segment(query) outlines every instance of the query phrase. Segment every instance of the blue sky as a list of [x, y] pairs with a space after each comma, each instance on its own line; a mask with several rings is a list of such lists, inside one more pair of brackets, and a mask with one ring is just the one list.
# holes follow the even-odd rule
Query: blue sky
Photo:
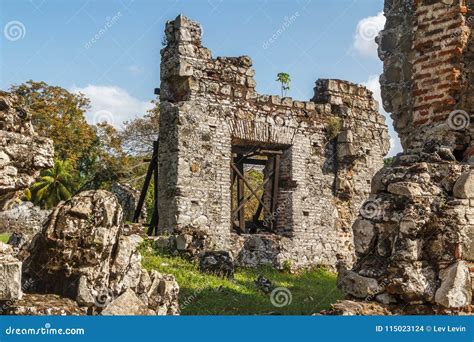
[[[153, 89], [159, 86], [160, 51], [165, 22], [181, 13], [200, 22], [203, 28], [203, 44], [212, 51], [214, 57], [248, 55], [252, 58], [256, 72], [257, 90], [262, 93], [279, 94], [279, 85], [275, 80], [277, 73], [283, 71], [291, 74], [292, 82], [289, 95], [296, 99], [306, 100], [312, 98], [314, 83], [318, 78], [338, 78], [365, 84], [378, 95], [378, 77], [383, 67], [376, 55], [376, 47], [373, 39], [379, 29], [383, 27], [383, 0], [280, 0], [274, 1], [242, 0], [161, 0], [157, 1], [143, 0], [0, 0], [0, 17], [2, 32], [0, 50], [0, 89], [6, 90], [13, 84], [17, 84], [30, 79], [64, 87], [73, 91], [81, 91], [91, 98], [92, 106], [88, 121], [107, 119], [119, 127], [123, 120], [143, 114], [153, 96]], [[268, 42], [292, 15], [294, 20], [269, 45]], [[395, 141], [393, 152], [400, 149]], [[93, 36], [100, 37], [92, 42]]]

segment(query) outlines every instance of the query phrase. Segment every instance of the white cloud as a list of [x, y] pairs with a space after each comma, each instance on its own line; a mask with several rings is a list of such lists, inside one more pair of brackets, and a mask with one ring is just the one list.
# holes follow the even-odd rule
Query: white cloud
[[377, 58], [377, 44], [375, 43], [375, 39], [380, 31], [382, 30], [385, 24], [386, 19], [382, 12], [380, 12], [375, 16], [367, 17], [362, 19], [358, 22], [354, 36], [353, 47], [362, 55]]
[[150, 102], [142, 101], [132, 96], [125, 90], [119, 87], [113, 86], [109, 86], [87, 85], [85, 88], [74, 87], [70, 90], [74, 93], [80, 92], [90, 99], [91, 103], [91, 108], [86, 114], [87, 121], [91, 124], [96, 124], [105, 121], [117, 128], [121, 127], [124, 121], [143, 115], [148, 110], [154, 106]]
[[130, 65], [128, 69], [133, 76], [137, 76], [143, 74], [144, 72], [144, 68], [138, 65]]
[[399, 139], [397, 134], [393, 128], [393, 122], [389, 115], [384, 111], [382, 104], [381, 92], [379, 79], [379, 75], [370, 75], [367, 81], [362, 83], [366, 87], [373, 92], [374, 99], [379, 103], [379, 110], [386, 118], [386, 122], [389, 128], [390, 142], [390, 149], [387, 156], [393, 156], [399, 153], [403, 150]]

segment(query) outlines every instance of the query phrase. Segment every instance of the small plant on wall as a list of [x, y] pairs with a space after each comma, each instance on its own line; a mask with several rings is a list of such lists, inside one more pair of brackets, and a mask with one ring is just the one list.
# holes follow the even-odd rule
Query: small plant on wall
[[338, 117], [330, 117], [327, 123], [326, 130], [326, 131], [328, 139], [331, 140], [337, 137], [337, 136], [340, 132], [342, 128], [342, 123], [343, 125], [342, 119]]
[[281, 72], [277, 74], [277, 78], [276, 81], [280, 82], [281, 86], [281, 96], [284, 97], [287, 95], [287, 91], [290, 89], [290, 85], [291, 79], [289, 74]]

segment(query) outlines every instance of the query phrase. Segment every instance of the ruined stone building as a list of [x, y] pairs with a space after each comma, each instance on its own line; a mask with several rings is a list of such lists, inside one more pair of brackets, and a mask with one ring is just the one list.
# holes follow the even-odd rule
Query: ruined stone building
[[[280, 266], [287, 261], [298, 266], [313, 264], [335, 265], [338, 260], [348, 263], [352, 263], [353, 251], [351, 225], [358, 212], [358, 207], [368, 197], [372, 175], [383, 166], [383, 158], [390, 148], [386, 124], [370, 91], [363, 87], [341, 80], [317, 80], [314, 97], [309, 101], [296, 101], [286, 97], [261, 95], [256, 92], [255, 72], [250, 57], [212, 57], [210, 50], [202, 46], [200, 25], [182, 16], [166, 24], [166, 46], [162, 49], [160, 98], [159, 193], [159, 231], [181, 235], [181, 248], [191, 248], [197, 236], [205, 236], [203, 244], [208, 248], [228, 250], [232, 252], [238, 263], [246, 265], [265, 263]], [[263, 174], [263, 194], [259, 200], [259, 208], [252, 220], [246, 219], [244, 189], [249, 186], [244, 174], [246, 169], [255, 165]]]
[[[402, 141], [404, 152], [398, 156], [393, 166], [383, 169], [373, 178], [370, 198], [363, 204], [360, 215], [353, 227], [357, 261], [352, 271], [341, 271], [338, 282], [340, 287], [351, 297], [375, 300], [392, 306], [387, 307], [391, 312], [408, 313], [412, 307], [405, 304], [419, 304], [414, 312], [439, 313], [455, 313], [468, 307], [472, 301], [472, 276], [474, 269], [474, 133], [473, 121], [474, 91], [472, 25], [474, 21], [474, 1], [454, 0], [433, 1], [423, 0], [386, 0], [384, 13], [388, 21], [378, 38], [379, 54], [384, 63], [384, 71], [381, 77], [383, 103], [386, 110], [392, 113], [395, 127]], [[345, 311], [344, 303], [339, 303], [335, 308]], [[359, 302], [355, 314], [362, 307]]]

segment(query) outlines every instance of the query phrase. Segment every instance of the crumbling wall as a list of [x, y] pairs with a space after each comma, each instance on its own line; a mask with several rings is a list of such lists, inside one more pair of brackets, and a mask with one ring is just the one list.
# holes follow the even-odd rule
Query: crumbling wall
[[13, 200], [17, 198], [22, 191], [32, 184], [38, 175], [41, 169], [52, 167], [53, 161], [53, 145], [51, 140], [37, 136], [33, 129], [29, 112], [23, 107], [19, 98], [12, 94], [0, 91], [0, 210], [5, 210]]
[[[201, 44], [201, 26], [182, 16], [166, 24], [166, 47], [162, 50], [160, 99], [159, 200], [160, 231], [191, 235], [199, 231], [210, 238], [208, 248], [231, 250], [241, 264], [271, 263], [279, 264], [288, 259], [299, 265], [318, 264], [334, 265], [338, 259], [350, 264], [353, 252], [350, 226], [359, 205], [368, 194], [370, 177], [383, 165], [383, 157], [389, 149], [387, 128], [370, 91], [360, 86], [340, 80], [320, 80], [316, 82], [315, 95], [311, 101], [295, 101], [287, 97], [257, 94], [251, 60], [248, 56], [212, 58], [211, 52]], [[256, 239], [246, 234], [238, 235], [231, 230], [231, 179], [230, 175], [231, 149], [234, 144], [256, 145], [285, 148], [278, 200], [282, 207], [278, 215], [277, 236], [259, 236], [263, 244], [276, 239], [275, 248], [269, 251], [252, 242]], [[330, 137], [330, 126], [336, 126], [341, 126]]]
[[[474, 23], [471, 13], [472, 1], [460, 0], [426, 1], [401, 0], [386, 0], [384, 9], [387, 20], [386, 26], [378, 38], [379, 46], [379, 55], [384, 63], [384, 72], [381, 76], [381, 88], [384, 108], [393, 115], [395, 129], [399, 134], [404, 150], [419, 149], [425, 147], [426, 143], [450, 146], [461, 154], [465, 151], [472, 136], [467, 137], [463, 130], [468, 125], [469, 115], [473, 109], [472, 70], [472, 52], [471, 27]], [[469, 114], [454, 112], [461, 109]]]
[[[394, 164], [378, 172], [372, 180], [371, 197], [363, 204], [359, 217], [353, 225], [354, 238], [357, 260], [351, 272], [341, 268], [337, 284], [351, 297], [375, 300], [388, 306], [389, 312], [454, 313], [465, 310], [472, 302], [472, 284], [471, 275], [474, 246], [474, 160], [471, 153], [474, 144], [472, 118], [472, 50], [471, 29], [473, 2], [454, 0], [432, 1], [398, 1], [386, 0], [385, 9], [387, 20], [385, 28], [378, 37], [379, 53], [384, 62], [384, 73], [381, 78], [385, 109], [392, 111], [395, 127], [403, 143], [404, 152], [397, 156]], [[337, 310], [352, 310], [339, 302]]]

